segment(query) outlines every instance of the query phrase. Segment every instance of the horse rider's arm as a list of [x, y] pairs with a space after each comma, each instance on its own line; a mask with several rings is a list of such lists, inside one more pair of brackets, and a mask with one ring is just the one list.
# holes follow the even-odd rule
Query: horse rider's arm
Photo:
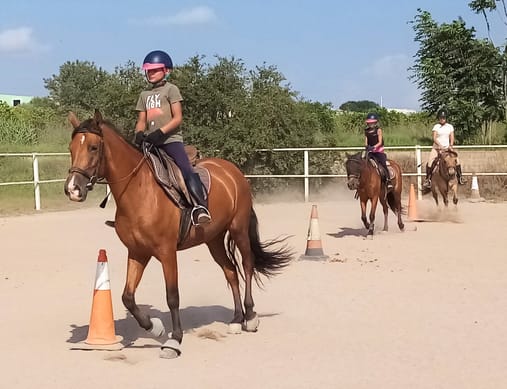
[[449, 148], [452, 149], [454, 145], [455, 138], [454, 137], [454, 132], [452, 132], [454, 131], [450, 132], [449, 139], [450, 143], [448, 144], [450, 145]]
[[140, 131], [144, 131], [146, 127], [147, 121], [147, 116], [146, 111], [139, 111], [138, 114], [138, 118], [136, 123], [135, 130], [136, 132]]
[[433, 139], [433, 143], [438, 146], [437, 147], [439, 150], [442, 147], [440, 143], [439, 144], [437, 137], [438, 139], [438, 135], [437, 131], [433, 131], [433, 135], [432, 133]]
[[373, 146], [376, 148], [381, 146], [383, 142], [383, 133], [381, 128], [379, 128], [377, 132], [378, 136], [378, 143]]
[[183, 118], [182, 109], [182, 105], [180, 101], [175, 102], [171, 103], [171, 107], [172, 117], [170, 121], [165, 124], [160, 128], [163, 133], [167, 134], [179, 127], [182, 122]]

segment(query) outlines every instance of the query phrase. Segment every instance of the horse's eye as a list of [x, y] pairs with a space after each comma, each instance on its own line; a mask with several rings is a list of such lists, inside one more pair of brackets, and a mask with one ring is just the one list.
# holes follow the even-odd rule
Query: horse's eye
[[90, 145], [89, 147], [89, 151], [92, 152], [96, 152], [98, 150], [98, 146], [96, 145]]

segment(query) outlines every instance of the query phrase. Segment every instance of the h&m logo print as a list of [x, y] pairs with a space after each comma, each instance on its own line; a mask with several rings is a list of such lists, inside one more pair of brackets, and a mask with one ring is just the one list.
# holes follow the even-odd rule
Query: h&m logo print
[[161, 107], [160, 94], [155, 94], [147, 97], [146, 106], [146, 108], [147, 110]]

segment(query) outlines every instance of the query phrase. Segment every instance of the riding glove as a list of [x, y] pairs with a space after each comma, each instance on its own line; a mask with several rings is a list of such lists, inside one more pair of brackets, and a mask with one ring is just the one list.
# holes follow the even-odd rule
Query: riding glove
[[156, 146], [160, 146], [164, 144], [165, 140], [167, 139], [169, 135], [162, 132], [161, 129], [158, 129], [146, 136], [145, 141], [152, 144]]
[[135, 134], [135, 136], [134, 143], [139, 146], [145, 141], [146, 137], [146, 133], [145, 135], [144, 131], [137, 131]]

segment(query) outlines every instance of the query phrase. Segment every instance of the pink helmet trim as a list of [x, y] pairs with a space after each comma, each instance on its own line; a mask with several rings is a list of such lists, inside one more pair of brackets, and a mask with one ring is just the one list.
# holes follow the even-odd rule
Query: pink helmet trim
[[372, 123], [376, 123], [379, 121], [375, 119], [368, 119], [365, 121], [367, 124]]
[[142, 69], [145, 70], [149, 70], [161, 68], [165, 68], [165, 65], [160, 63], [145, 63], [142, 65]]

